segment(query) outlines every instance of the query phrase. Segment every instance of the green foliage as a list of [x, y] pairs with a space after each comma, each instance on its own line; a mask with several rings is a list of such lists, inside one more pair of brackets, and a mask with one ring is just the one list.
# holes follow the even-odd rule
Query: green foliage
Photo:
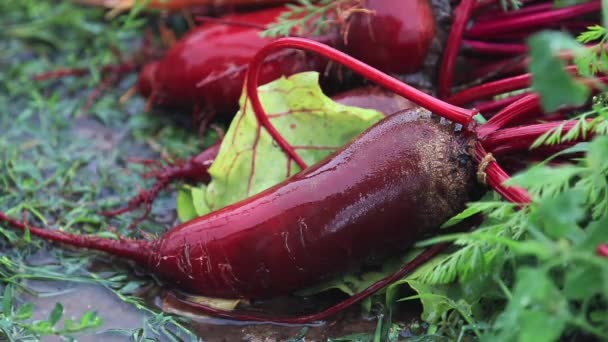
[[513, 10], [517, 10], [521, 8], [522, 4], [523, 3], [519, 0], [500, 0], [500, 4], [502, 9], [505, 11]]
[[0, 314], [0, 330], [10, 341], [17, 334], [24, 339], [31, 338], [38, 335], [68, 335], [79, 332], [86, 329], [99, 327], [103, 322], [94, 312], [89, 311], [82, 315], [79, 321], [76, 322], [70, 319], [65, 319], [63, 328], [58, 328], [57, 325], [63, 314], [61, 304], [58, 303], [47, 320], [38, 320], [31, 323], [25, 323], [22, 321], [31, 319], [33, 307], [30, 302], [18, 308], [17, 312], [8, 315], [4, 314]]
[[594, 25], [589, 27], [588, 27], [586, 31], [582, 32], [576, 39], [581, 43], [587, 43], [592, 42], [598, 40], [604, 40], [607, 33], [607, 31], [603, 26], [599, 25]]
[[[608, 231], [599, 232], [598, 226], [606, 226], [608, 216], [606, 210], [599, 218], [590, 220], [588, 216], [583, 193], [569, 188], [555, 197], [542, 197], [531, 205], [527, 228], [529, 240], [514, 244], [510, 249], [516, 264], [513, 290], [508, 294], [508, 303], [504, 311], [499, 316], [487, 337], [488, 340], [554, 341], [567, 332], [577, 331], [598, 337], [606, 336], [608, 332], [608, 322], [590, 319], [595, 311], [605, 311], [608, 305], [608, 266], [604, 260], [595, 254], [595, 248], [601, 241], [608, 241]], [[537, 176], [524, 173], [519, 178], [531, 183], [540, 180]], [[600, 142], [608, 147], [607, 140]]]
[[561, 8], [575, 5], [585, 3], [591, 1], [589, 0], [555, 0], [553, 1], [555, 9], [556, 8]]
[[592, 142], [579, 145], [579, 149], [586, 152], [585, 156], [575, 165], [568, 165], [551, 168], [541, 165], [533, 167], [527, 174], [516, 176], [512, 179], [513, 183], [522, 185], [528, 189], [530, 193], [539, 196], [556, 196], [569, 189], [581, 194], [581, 199], [590, 213], [592, 218], [599, 219], [608, 212], [608, 164], [605, 157], [608, 152], [608, 136], [596, 137]]
[[529, 69], [532, 74], [532, 89], [540, 94], [541, 98], [541, 104], [546, 111], [553, 111], [564, 105], [570, 105], [581, 106], [587, 99], [590, 92], [589, 88], [573, 79], [565, 69], [565, 62], [557, 56], [559, 52], [566, 50], [572, 51], [578, 56], [584, 55], [587, 50], [566, 34], [559, 32], [540, 32], [528, 39], [528, 43], [530, 58]]
[[598, 48], [605, 45], [608, 38], [608, 31], [606, 31], [605, 27], [599, 25], [595, 25], [589, 27], [576, 38], [578, 42], [587, 44], [592, 43], [597, 43], [593, 49], [589, 49], [583, 54], [575, 56], [575, 63], [577, 66], [579, 73], [584, 76], [589, 77], [593, 76], [603, 71], [608, 70], [608, 55], [605, 48]]
[[568, 301], [561, 295], [559, 290], [547, 274], [540, 273], [536, 268], [522, 267], [517, 270], [515, 286], [509, 304], [497, 320], [494, 328], [498, 332], [487, 334], [486, 339], [491, 340], [533, 342], [555, 341], [559, 338], [566, 327], [569, 318]]
[[[576, 40], [566, 34], [559, 32], [546, 31], [538, 33], [528, 39], [528, 46], [530, 50], [530, 60], [529, 69], [533, 76], [532, 89], [541, 95], [541, 104], [547, 112], [553, 111], [564, 105], [582, 105], [587, 99], [590, 92], [589, 88], [577, 81], [574, 77], [564, 70], [565, 64], [564, 60], [558, 56], [560, 52], [568, 52], [573, 55], [578, 74], [584, 77], [591, 78], [601, 72], [608, 70], [608, 54], [604, 46], [608, 39], [608, 33], [604, 26], [592, 25], [579, 35]], [[585, 48], [581, 43], [589, 44], [593, 42], [598, 44], [591, 48]], [[600, 88], [605, 87], [597, 81], [595, 85]], [[607, 8], [603, 8], [604, 20], [607, 20], [605, 12]], [[561, 5], [569, 5], [573, 4], [569, 2]]]
[[[219, 153], [209, 171], [213, 181], [202, 188], [187, 188], [182, 190], [178, 198], [178, 208], [180, 219], [185, 220], [208, 213], [260, 192], [282, 181], [300, 170], [286, 155], [274, 141], [265, 129], [261, 127], [244, 93], [241, 99], [241, 110], [235, 115], [222, 143]], [[294, 147], [299, 155], [307, 164], [312, 165], [328, 155], [383, 117], [380, 112], [338, 104], [322, 93], [318, 83], [318, 72], [305, 72], [286, 78], [281, 78], [260, 87], [260, 99], [273, 125], [286, 141]]]
[[286, 5], [289, 9], [280, 15], [275, 23], [262, 32], [260, 36], [269, 37], [274, 37], [289, 36], [294, 34], [299, 35], [322, 35], [331, 25], [335, 24], [337, 12], [343, 8], [352, 9], [358, 6], [358, 0], [298, 0], [298, 4], [290, 4]]
[[18, 333], [22, 336], [53, 335], [67, 335], [79, 332], [84, 330], [101, 326], [102, 322], [101, 318], [93, 311], [87, 311], [76, 321], [69, 319], [65, 319], [62, 328], [56, 327], [64, 314], [62, 305], [57, 303], [46, 320], [38, 320], [31, 322], [26, 322], [32, 318], [33, 310], [33, 305], [29, 303], [24, 304], [14, 309], [12, 304], [13, 286], [7, 286], [4, 291], [3, 300], [3, 311], [0, 315], [0, 330], [5, 336], [11, 338], [15, 333], [14, 329], [22, 330]]
[[505, 262], [507, 250], [503, 246], [497, 245], [489, 241], [479, 241], [479, 236], [493, 236], [497, 238], [508, 237], [519, 239], [523, 233], [523, 221], [525, 217], [525, 213], [517, 210], [517, 206], [511, 203], [495, 200], [487, 200], [469, 204], [467, 209], [448, 222], [457, 222], [466, 217], [481, 213], [485, 215], [484, 225], [469, 234], [450, 234], [437, 237], [418, 244], [422, 246], [447, 241], [451, 241], [461, 248], [445, 257], [434, 267], [432, 271], [421, 275], [421, 280], [426, 283], [433, 284], [448, 284], [458, 280], [462, 283], [466, 283], [474, 278], [482, 276], [489, 276]]

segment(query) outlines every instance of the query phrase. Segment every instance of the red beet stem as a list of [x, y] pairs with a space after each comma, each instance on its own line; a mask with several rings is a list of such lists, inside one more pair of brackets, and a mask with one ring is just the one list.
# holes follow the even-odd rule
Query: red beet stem
[[508, 32], [551, 24], [581, 15], [595, 12], [601, 10], [601, 1], [594, 0], [589, 2], [558, 9], [508, 18], [503, 20], [499, 20], [477, 23], [473, 25], [470, 29], [465, 32], [466, 37], [479, 38], [485, 38]]
[[315, 52], [345, 66], [376, 83], [447, 119], [467, 127], [473, 122], [472, 118], [476, 112], [448, 104], [414, 88], [366, 64], [322, 43], [302, 38], [281, 38], [270, 43], [258, 51], [250, 63], [246, 80], [246, 90], [257, 118], [281, 147], [285, 153], [296, 161], [303, 168], [304, 163], [291, 146], [283, 139], [270, 122], [262, 106], [257, 92], [258, 76], [264, 61], [273, 51], [285, 48], [295, 48]]
[[525, 73], [527, 68], [528, 58], [521, 56], [517, 56], [495, 62], [488, 63], [477, 66], [465, 75], [465, 81], [470, 82], [480, 80], [488, 80], [502, 75], [507, 76], [509, 75]]
[[539, 95], [534, 93], [525, 96], [512, 103], [499, 112], [478, 129], [478, 138], [482, 140], [488, 135], [529, 114], [535, 112], [541, 112], [542, 110], [540, 106], [540, 99]]
[[[522, 97], [517, 99], [495, 115], [487, 122], [477, 130], [479, 140], [484, 140], [487, 136], [508, 125], [518, 121], [522, 121], [526, 119], [530, 119], [530, 114], [535, 113], [542, 113], [542, 109], [540, 103], [540, 96], [535, 93], [527, 93]], [[608, 77], [604, 76], [603, 77], [579, 80], [580, 83], [585, 85], [590, 88], [595, 92], [599, 89], [598, 84], [600, 82], [605, 83], [608, 81]], [[514, 96], [510, 98], [516, 98]]]
[[[529, 87], [531, 83], [532, 77], [531, 73], [527, 73], [525, 74], [519, 75], [479, 85], [460, 92], [447, 99], [447, 102], [456, 105], [464, 105], [472, 102], [478, 100], [505, 93]], [[573, 74], [577, 72], [577, 67], [573, 65], [565, 67], [565, 70]]]
[[[496, 0], [480, 0], [475, 2], [473, 9], [475, 12], [486, 9], [488, 7], [494, 7], [498, 4]], [[453, 5], [459, 2], [460, 1], [451, 1]]]
[[548, 11], [554, 8], [552, 1], [547, 3], [543, 3], [526, 6], [517, 10], [506, 12], [501, 9], [496, 9], [487, 11], [481, 14], [475, 16], [475, 21], [480, 22], [500, 20], [524, 15], [528, 15], [533, 13], [542, 12]]
[[[589, 26], [597, 25], [600, 21], [584, 21], [573, 19], [570, 21], [560, 21], [543, 25], [542, 26], [529, 29], [523, 29], [515, 31], [510, 31], [492, 36], [492, 41], [501, 41], [518, 42], [522, 43], [528, 39], [533, 33], [543, 30], [564, 30], [575, 36], [584, 31], [586, 31]], [[465, 36], [470, 37], [465, 34]]]
[[[454, 105], [462, 105], [469, 104], [475, 101], [508, 92], [529, 87], [531, 83], [532, 77], [530, 73], [527, 73], [483, 84], [469, 88], [454, 95], [447, 99], [448, 102]], [[587, 79], [580, 79], [579, 81], [595, 90], [598, 89], [597, 85], [599, 82], [604, 83], [608, 83], [608, 77], [604, 76]], [[574, 65], [570, 65], [564, 69], [574, 75], [577, 73], [577, 67]], [[568, 58], [572, 54], [568, 53], [566, 54], [561, 54], [561, 58]], [[487, 102], [486, 106], [490, 106], [491, 109], [495, 109], [495, 105], [491, 105]], [[514, 95], [511, 99], [517, 99]]]
[[479, 85], [460, 92], [448, 98], [446, 101], [455, 105], [464, 105], [472, 102], [478, 100], [501, 94], [528, 87], [530, 85], [532, 77], [530, 73], [519, 75]]
[[530, 94], [530, 91], [525, 93], [511, 96], [498, 100], [493, 100], [481, 102], [477, 102], [474, 106], [487, 118], [486, 113], [493, 112], [501, 108], [505, 108], [505, 107]]
[[239, 314], [218, 309], [201, 304], [196, 303], [183, 300], [170, 293], [169, 295], [185, 305], [202, 313], [224, 318], [244, 321], [276, 323], [283, 324], [305, 324], [323, 320], [359, 302], [375, 293], [383, 288], [407, 275], [426, 262], [444, 250], [449, 244], [441, 244], [430, 247], [423, 252], [396, 272], [376, 282], [361, 292], [356, 294], [333, 306], [318, 313], [302, 316], [289, 318], [277, 317], [267, 317], [256, 315]]
[[525, 189], [517, 187], [509, 187], [504, 185], [504, 182], [510, 178], [508, 174], [499, 166], [493, 158], [489, 158], [490, 156], [481, 143], [477, 143], [475, 149], [475, 157], [480, 166], [483, 162], [488, 164], [483, 168], [480, 167], [479, 174], [481, 173], [486, 175], [485, 180], [487, 184], [504, 198], [514, 203], [522, 203], [520, 204], [530, 203], [531, 200], [529, 195]]
[[[495, 154], [502, 154], [528, 150], [534, 141], [543, 134], [548, 131], [562, 127], [562, 131], [564, 134], [570, 131], [577, 124], [578, 120], [570, 120], [566, 121], [551, 122], [504, 129], [496, 131], [488, 135], [483, 141], [483, 145], [491, 152]], [[591, 122], [591, 118], [587, 121]]]
[[454, 21], [451, 28], [447, 43], [445, 48], [441, 66], [440, 67], [438, 85], [438, 95], [440, 99], [444, 99], [451, 94], [451, 89], [454, 77], [454, 72], [457, 55], [461, 44], [463, 33], [468, 22], [476, 2], [475, 0], [462, 0], [454, 12]]
[[[474, 9], [474, 13], [478, 14], [477, 13], [482, 11], [491, 6], [493, 10], [500, 11], [502, 14], [504, 11], [499, 1], [495, 0], [480, 0], [475, 3]], [[537, 0], [520, 0], [521, 4], [525, 4], [536, 1]]]
[[527, 52], [529, 50], [525, 44], [505, 43], [495, 43], [482, 41], [472, 40], [462, 40], [463, 47], [472, 51], [476, 53], [484, 54], [501, 55], [517, 55], [522, 54]]
[[5, 222], [16, 228], [24, 231], [29, 230], [32, 235], [51, 241], [78, 247], [96, 250], [105, 252], [132, 260], [144, 265], [147, 263], [151, 251], [149, 242], [142, 240], [124, 240], [126, 239], [116, 240], [92, 236], [85, 236], [31, 226], [25, 222], [13, 218], [7, 215], [3, 212], [0, 212], [0, 220]]

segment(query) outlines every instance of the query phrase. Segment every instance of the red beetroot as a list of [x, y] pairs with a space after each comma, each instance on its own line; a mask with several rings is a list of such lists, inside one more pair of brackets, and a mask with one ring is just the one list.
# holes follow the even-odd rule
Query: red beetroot
[[[241, 93], [248, 62], [259, 49], [273, 40], [259, 36], [263, 28], [275, 21], [279, 14], [285, 11], [285, 6], [248, 13], [226, 15], [223, 20], [246, 23], [252, 26], [226, 24], [211, 22], [195, 28], [174, 45], [160, 61], [147, 64], [141, 72], [138, 83], [138, 87], [143, 96], [149, 96], [152, 102], [156, 104], [194, 108], [195, 112], [213, 116], [218, 113], [234, 113], [238, 107], [238, 100]], [[269, 58], [261, 74], [261, 83], [267, 83], [281, 76], [309, 70], [324, 71], [328, 62], [300, 51], [293, 50], [280, 52]]]
[[356, 12], [350, 17], [346, 38], [345, 52], [358, 59], [385, 72], [405, 74], [417, 71], [421, 68], [423, 64], [436, 31], [435, 20], [429, 0], [365, 0], [362, 6], [370, 12]]
[[[474, 174], [468, 138], [454, 134], [451, 128], [428, 120], [410, 121], [406, 112], [389, 117], [359, 136], [356, 140], [318, 164], [255, 196], [172, 229], [157, 242], [150, 262], [156, 272], [187, 290], [212, 296], [257, 298], [286, 293], [334, 275], [365, 260], [394, 254], [435, 228], [464, 207], [474, 183]], [[176, 266], [183, 272], [175, 272]], [[426, 196], [411, 196], [422, 193]]]
[[281, 183], [254, 196], [171, 229], [156, 241], [126, 241], [79, 237], [55, 231], [30, 229], [32, 234], [56, 234], [46, 238], [75, 245], [108, 251], [137, 261], [164, 279], [192, 293], [218, 297], [264, 298], [286, 293], [327, 278], [365, 261], [397, 253], [420, 237], [430, 233], [446, 220], [464, 208], [474, 187], [474, 170], [471, 153], [471, 140], [460, 134], [455, 134], [451, 126], [428, 119], [413, 120], [407, 111], [388, 117], [324, 160]]

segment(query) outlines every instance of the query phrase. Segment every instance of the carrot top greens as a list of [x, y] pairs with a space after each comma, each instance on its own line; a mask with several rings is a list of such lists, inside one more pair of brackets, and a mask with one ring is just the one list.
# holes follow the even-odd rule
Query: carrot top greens
[[289, 36], [293, 34], [303, 35], [305, 34], [320, 35], [324, 33], [333, 25], [340, 24], [340, 14], [346, 15], [346, 12], [361, 8], [361, 0], [320, 0], [316, 1], [304, 0], [298, 0], [298, 4], [293, 4], [287, 5], [290, 10], [285, 12], [279, 16], [277, 23], [269, 27], [261, 33], [262, 36], [271, 37]]

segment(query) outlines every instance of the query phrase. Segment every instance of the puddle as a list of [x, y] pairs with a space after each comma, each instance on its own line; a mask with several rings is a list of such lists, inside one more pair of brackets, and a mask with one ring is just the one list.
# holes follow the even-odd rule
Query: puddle
[[[170, 312], [179, 312], [191, 320], [185, 325], [204, 341], [213, 342], [243, 341], [254, 342], [272, 342], [287, 341], [303, 335], [302, 341], [325, 341], [329, 338], [334, 338], [352, 334], [373, 332], [376, 327], [376, 319], [366, 319], [362, 313], [360, 305], [356, 305], [349, 309], [332, 317], [322, 324], [305, 326], [299, 325], [278, 325], [230, 321], [198, 315], [194, 312], [186, 311], [173, 303], [166, 304], [162, 297], [162, 292], [155, 288], [149, 292], [156, 295], [147, 302], [158, 304], [165, 303], [165, 309], [170, 308]], [[93, 310], [103, 319], [103, 325], [99, 328], [74, 335], [78, 341], [127, 341], [131, 339], [127, 330], [122, 335], [113, 329], [133, 330], [141, 328], [148, 314], [120, 300], [110, 291], [101, 286], [45, 281], [29, 281], [28, 286], [41, 293], [60, 293], [55, 295], [39, 297], [28, 295], [22, 296], [24, 300], [32, 301], [35, 306], [33, 319], [46, 319], [58, 301], [64, 306], [64, 318], [77, 319], [86, 311]], [[309, 312], [314, 306], [325, 307], [339, 298], [334, 295], [328, 294], [315, 299], [289, 298], [281, 298], [266, 302], [254, 304], [256, 311], [262, 311], [269, 315], [293, 315], [300, 311]], [[412, 307], [401, 311], [395, 319], [401, 322], [412, 321], [420, 308]], [[43, 341], [63, 341], [58, 337], [45, 337]], [[161, 337], [160, 341], [169, 340]], [[62, 320], [57, 325], [62, 326]]]

